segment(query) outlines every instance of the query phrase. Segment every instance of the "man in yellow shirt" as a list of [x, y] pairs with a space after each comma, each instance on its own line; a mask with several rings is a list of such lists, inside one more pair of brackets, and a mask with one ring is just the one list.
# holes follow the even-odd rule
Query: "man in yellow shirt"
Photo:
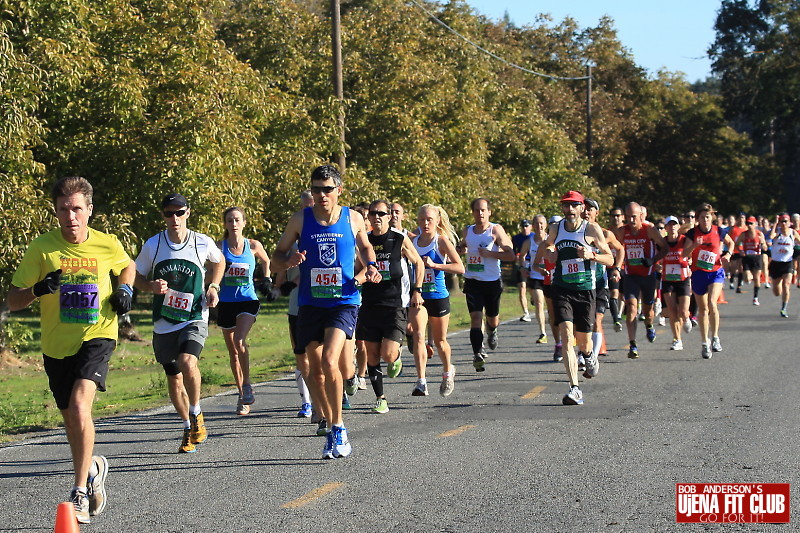
[[[106, 457], [93, 455], [95, 436], [92, 408], [96, 390], [104, 391], [109, 361], [117, 340], [117, 315], [130, 311], [132, 301], [132, 285], [135, 278], [135, 266], [116, 237], [89, 228], [88, 223], [93, 211], [91, 183], [80, 177], [67, 177], [58, 181], [51, 190], [59, 227], [41, 235], [32, 241], [13, 277], [8, 302], [11, 311], [23, 309], [39, 297], [41, 305], [41, 342], [45, 368], [56, 403], [62, 415], [73, 461], [75, 480], [70, 498], [74, 505], [79, 523], [90, 523], [90, 517], [102, 513], [107, 502], [104, 484], [108, 469]], [[111, 275], [118, 276], [119, 286], [113, 290]]]

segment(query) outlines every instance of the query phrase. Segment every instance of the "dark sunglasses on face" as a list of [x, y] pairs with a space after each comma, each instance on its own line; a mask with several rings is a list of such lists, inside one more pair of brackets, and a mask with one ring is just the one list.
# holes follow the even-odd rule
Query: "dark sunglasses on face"
[[380, 217], [388, 216], [390, 213], [383, 211], [372, 210], [367, 213], [371, 216], [375, 216]]
[[685, 215], [681, 215], [685, 218], [695, 218], [695, 215], [687, 214], [683, 214]]
[[329, 194], [333, 192], [337, 187], [335, 186], [312, 186], [311, 188], [311, 192], [315, 194], [321, 194], [319, 193]]
[[173, 211], [164, 211], [162, 215], [166, 218], [170, 218], [174, 216], [179, 217], [181, 217], [186, 214], [187, 210], [185, 209], [179, 209], [181, 210]]
[[584, 205], [583, 202], [562, 202], [562, 205], [570, 206], [575, 207], [579, 206]]
[[666, 228], [663, 226], [658, 226], [657, 228], [660, 230], [664, 230]]

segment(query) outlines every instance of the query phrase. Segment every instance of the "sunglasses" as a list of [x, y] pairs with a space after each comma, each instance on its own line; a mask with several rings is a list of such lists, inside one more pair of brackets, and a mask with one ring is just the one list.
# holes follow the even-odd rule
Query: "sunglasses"
[[665, 228], [665, 226], [657, 226], [657, 229], [662, 230], [666, 229]]
[[313, 194], [321, 194], [319, 193], [329, 194], [333, 192], [338, 187], [334, 186], [312, 186], [310, 189]]
[[752, 222], [747, 222], [747, 225], [753, 225], [756, 223]]
[[371, 210], [367, 213], [371, 216], [381, 217], [388, 216], [390, 213], [383, 211]]
[[615, 217], [622, 217], [625, 215], [622, 213], [614, 213], [610, 216]]
[[687, 214], [683, 214], [682, 217], [689, 218], [695, 218], [695, 215]]
[[578, 206], [584, 205], [583, 202], [562, 202], [562, 205], [577, 207]]
[[187, 211], [186, 209], [179, 209], [181, 210], [173, 211], [164, 211], [163, 214], [164, 218], [170, 218], [174, 216], [179, 217], [181, 217], [185, 215]]

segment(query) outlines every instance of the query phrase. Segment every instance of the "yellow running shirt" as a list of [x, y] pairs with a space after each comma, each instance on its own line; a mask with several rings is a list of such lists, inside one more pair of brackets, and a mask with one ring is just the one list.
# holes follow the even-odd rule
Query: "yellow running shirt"
[[79, 244], [68, 243], [57, 228], [36, 238], [32, 241], [12, 279], [12, 285], [19, 288], [30, 288], [48, 273], [58, 269], [62, 270], [60, 290], [53, 294], [41, 296], [41, 342], [42, 352], [49, 357], [60, 359], [76, 354], [83, 342], [95, 338], [107, 338], [116, 340], [118, 336], [117, 317], [109, 303], [112, 288], [110, 274], [119, 275], [131, 260], [116, 237], [90, 228], [87, 240]]

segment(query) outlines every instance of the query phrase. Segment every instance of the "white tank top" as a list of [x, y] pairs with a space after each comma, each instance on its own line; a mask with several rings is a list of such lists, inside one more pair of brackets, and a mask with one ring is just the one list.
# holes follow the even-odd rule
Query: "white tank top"
[[793, 232], [789, 235], [777, 234], [773, 240], [771, 247], [771, 260], [779, 262], [788, 262], [792, 261], [794, 241], [794, 234]]
[[481, 257], [477, 251], [481, 248], [485, 248], [491, 251], [498, 251], [499, 247], [494, 238], [493, 233], [494, 224], [490, 224], [486, 231], [480, 234], [474, 233], [474, 225], [468, 226], [465, 240], [467, 248], [464, 278], [482, 281], [495, 281], [500, 279], [501, 273], [499, 259]]
[[541, 243], [537, 243], [535, 239], [536, 235], [535, 233], [531, 233], [530, 238], [530, 253], [529, 251], [530, 259], [530, 264], [529, 268], [530, 272], [530, 279], [543, 280], [544, 276], [539, 271], [534, 268], [533, 262], [538, 251], [539, 247]]

